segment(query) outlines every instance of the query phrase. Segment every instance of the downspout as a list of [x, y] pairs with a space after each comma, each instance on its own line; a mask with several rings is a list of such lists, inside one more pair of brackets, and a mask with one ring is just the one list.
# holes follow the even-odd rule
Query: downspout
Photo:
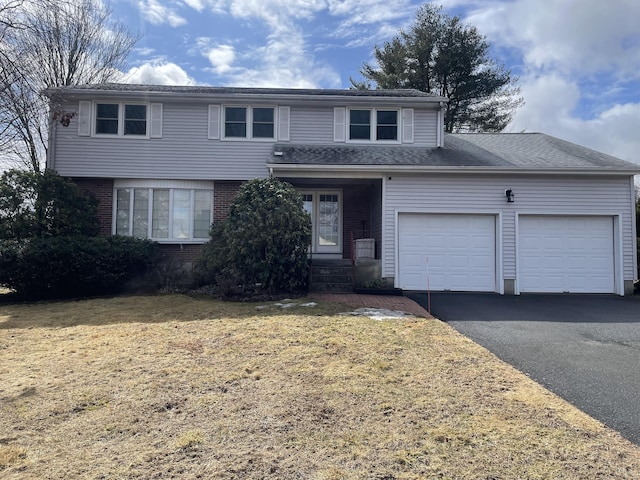
[[45, 165], [46, 169], [55, 170], [55, 151], [54, 147], [56, 143], [55, 141], [56, 139], [57, 128], [55, 128], [55, 123], [53, 119], [53, 113], [51, 107], [51, 103], [49, 103], [49, 120], [47, 146], [46, 163]]
[[444, 136], [444, 116], [443, 112], [444, 106], [444, 102], [440, 102], [440, 107], [438, 111], [438, 115], [437, 136], [437, 147], [439, 148], [444, 146], [443, 138]]

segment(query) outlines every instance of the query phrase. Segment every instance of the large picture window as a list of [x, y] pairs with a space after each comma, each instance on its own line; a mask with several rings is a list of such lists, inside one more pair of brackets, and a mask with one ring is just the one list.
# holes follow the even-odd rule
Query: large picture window
[[275, 139], [275, 107], [246, 107], [226, 106], [224, 109], [224, 138], [229, 139]]
[[208, 239], [212, 216], [212, 198], [213, 194], [211, 190], [168, 188], [117, 188], [115, 198], [115, 234], [155, 240], [180, 242], [189, 241], [200, 241]]
[[389, 141], [394, 142], [398, 141], [398, 110], [355, 109], [349, 109], [349, 140], [354, 141]]
[[95, 134], [102, 135], [147, 136], [147, 105], [135, 104], [105, 103], [97, 103], [95, 109]]

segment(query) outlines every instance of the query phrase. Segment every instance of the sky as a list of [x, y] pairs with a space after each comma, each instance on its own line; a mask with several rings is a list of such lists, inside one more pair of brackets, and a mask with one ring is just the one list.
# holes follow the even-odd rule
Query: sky
[[[349, 88], [351, 78], [362, 80], [359, 71], [364, 63], [373, 63], [373, 47], [382, 45], [413, 22], [416, 12], [425, 1], [399, 0], [112, 0], [113, 18], [143, 36], [130, 56], [126, 82], [183, 85], [313, 88]], [[640, 0], [442, 0], [434, 3], [443, 6], [445, 11], [478, 28], [491, 45], [491, 57], [518, 77], [525, 105], [518, 109], [506, 132], [542, 132], [640, 164]]]

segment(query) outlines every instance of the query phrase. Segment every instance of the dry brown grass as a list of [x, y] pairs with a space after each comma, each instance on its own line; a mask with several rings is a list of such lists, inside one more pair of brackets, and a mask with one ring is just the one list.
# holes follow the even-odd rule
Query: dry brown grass
[[0, 477], [12, 479], [161, 479], [172, 478], [233, 479], [486, 479], [640, 479], [640, 450], [604, 426], [565, 403], [438, 320], [377, 321], [334, 314], [345, 307], [328, 305], [314, 310], [256, 311], [254, 305], [227, 303], [176, 295], [156, 297], [125, 297], [71, 302], [0, 305]]

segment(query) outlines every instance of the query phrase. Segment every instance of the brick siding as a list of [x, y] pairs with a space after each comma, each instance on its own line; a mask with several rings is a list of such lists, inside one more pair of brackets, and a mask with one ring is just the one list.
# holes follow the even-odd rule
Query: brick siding
[[237, 194], [242, 182], [238, 181], [216, 181], [214, 188], [214, 206], [213, 219], [214, 223], [218, 221], [223, 220], [227, 217], [229, 207], [231, 202]]
[[113, 199], [113, 192], [114, 184], [113, 179], [99, 178], [73, 178], [72, 180], [83, 190], [94, 195], [98, 201], [98, 207], [99, 235], [111, 235], [112, 229]]
[[[371, 187], [364, 185], [351, 185], [344, 187], [343, 194], [343, 258], [350, 258], [351, 252], [351, 232], [354, 239], [365, 238], [371, 238], [372, 234], [371, 229]], [[364, 236], [362, 221], [365, 220], [364, 231]]]

